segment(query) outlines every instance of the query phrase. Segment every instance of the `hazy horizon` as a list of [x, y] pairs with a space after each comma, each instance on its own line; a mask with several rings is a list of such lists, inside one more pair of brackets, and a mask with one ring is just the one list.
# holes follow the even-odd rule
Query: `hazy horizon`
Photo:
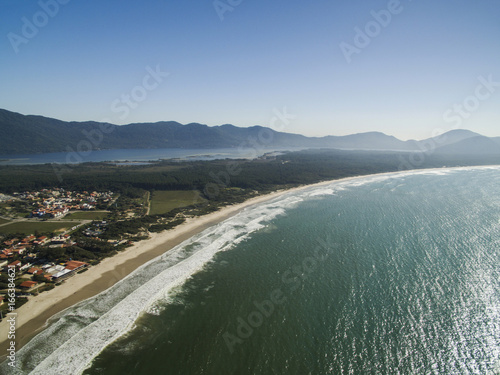
[[0, 5], [4, 15], [0, 77], [3, 89], [0, 96], [4, 108], [25, 114], [34, 114], [69, 121], [107, 121], [118, 124], [142, 122], [175, 121], [185, 124], [195, 122], [213, 126], [228, 123], [242, 127], [257, 125], [268, 126], [277, 111], [285, 108], [294, 118], [283, 131], [311, 136], [342, 135], [372, 131], [380, 131], [403, 140], [429, 138], [436, 132], [464, 128], [486, 136], [496, 136], [496, 125], [500, 119], [500, 76], [498, 40], [500, 7], [492, 0], [472, 3], [464, 0], [435, 3], [406, 0], [359, 2], [346, 1], [305, 3], [297, 1], [278, 1], [271, 4], [263, 1], [219, 0], [194, 4], [169, 2], [137, 3], [55, 0], [21, 3], [9, 0]]

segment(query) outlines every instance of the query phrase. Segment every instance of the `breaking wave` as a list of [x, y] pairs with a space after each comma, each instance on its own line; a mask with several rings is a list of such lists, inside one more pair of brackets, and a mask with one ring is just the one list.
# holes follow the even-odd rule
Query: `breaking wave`
[[[396, 179], [399, 185], [406, 176], [422, 174], [432, 174], [441, 175], [453, 173], [454, 169], [438, 169], [384, 174], [333, 182], [292, 193], [285, 194], [265, 203], [250, 207], [229, 219], [203, 231], [158, 257], [145, 264], [107, 290], [64, 311], [53, 317], [48, 327], [33, 339], [17, 353], [18, 369], [8, 369], [10, 374], [74, 374], [83, 372], [104, 348], [134, 327], [134, 323], [142, 313], [159, 314], [157, 301], [168, 301], [187, 280], [211, 261], [218, 252], [227, 251], [259, 230], [266, 228], [274, 218], [286, 214], [287, 209], [295, 207], [301, 202], [318, 196], [334, 194], [338, 191], [375, 182]], [[2, 363], [0, 370], [7, 370], [7, 363]], [[500, 167], [485, 167], [491, 169]]]

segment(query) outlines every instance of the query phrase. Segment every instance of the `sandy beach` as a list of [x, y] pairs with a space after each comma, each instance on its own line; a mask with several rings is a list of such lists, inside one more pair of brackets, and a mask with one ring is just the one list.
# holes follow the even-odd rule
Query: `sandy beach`
[[[170, 230], [159, 233], [153, 233], [150, 238], [139, 242], [112, 257], [106, 258], [97, 265], [91, 267], [85, 272], [74, 276], [55, 288], [30, 298], [28, 302], [17, 310], [16, 333], [17, 351], [45, 327], [49, 319], [56, 314], [84, 300], [94, 296], [107, 289], [145, 263], [157, 257], [200, 232], [235, 215], [247, 207], [265, 202], [281, 195], [306, 189], [330, 184], [334, 182], [346, 181], [373, 176], [393, 175], [395, 171], [376, 174], [358, 176], [326, 181], [277, 191], [252, 198], [242, 203], [224, 207], [217, 211], [206, 215], [188, 219], [180, 225]], [[0, 361], [5, 359], [8, 346], [8, 323], [5, 318], [0, 324]], [[422, 170], [427, 172], [438, 170], [433, 168]]]
[[[86, 272], [76, 275], [65, 281], [62, 285], [33, 297], [16, 311], [17, 315], [16, 328], [16, 349], [18, 350], [45, 327], [49, 319], [58, 313], [109, 288], [147, 262], [157, 257], [200, 232], [235, 215], [245, 208], [268, 201], [281, 195], [306, 189], [328, 185], [334, 182], [341, 182], [374, 176], [392, 175], [399, 172], [386, 172], [376, 174], [355, 176], [305, 185], [289, 189], [285, 189], [254, 197], [242, 203], [224, 207], [217, 211], [206, 215], [188, 219], [182, 224], [173, 229], [159, 233], [153, 233], [150, 238], [139, 242], [112, 257], [106, 258], [97, 265], [89, 268]], [[8, 323], [5, 318], [0, 324], [0, 362], [5, 359], [8, 346]], [[442, 170], [440, 168], [421, 169], [425, 173]], [[412, 171], [403, 171], [401, 173], [416, 172]], [[468, 167], [460, 167], [456, 169], [465, 169]]]
[[[285, 193], [292, 192], [315, 186], [328, 184], [333, 181], [325, 181], [320, 183], [282, 190], [252, 198], [242, 203], [224, 207], [217, 211], [206, 215], [188, 219], [182, 224], [171, 230], [152, 234], [150, 238], [139, 242], [112, 257], [106, 258], [97, 265], [91, 267], [85, 272], [74, 276], [55, 288], [30, 298], [28, 302], [17, 310], [16, 335], [17, 351], [45, 327], [48, 320], [54, 315], [79, 302], [94, 296], [107, 289], [145, 263], [169, 250], [203, 230], [229, 218], [247, 207], [267, 201]], [[0, 359], [4, 359], [8, 344], [7, 338], [9, 327], [5, 318], [0, 324]]]

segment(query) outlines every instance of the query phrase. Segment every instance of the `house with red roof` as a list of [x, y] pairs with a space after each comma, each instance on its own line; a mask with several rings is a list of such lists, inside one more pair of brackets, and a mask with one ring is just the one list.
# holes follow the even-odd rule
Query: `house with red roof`
[[72, 260], [65, 263], [65, 269], [76, 272], [88, 266], [88, 263], [78, 261], [74, 261]]
[[35, 281], [24, 281], [24, 282], [20, 284], [20, 288], [24, 289], [28, 292], [34, 291], [34, 290], [39, 288], [44, 285], [46, 284], [44, 283], [39, 283]]
[[27, 272], [27, 273], [34, 275], [38, 275], [43, 273], [43, 270], [39, 268], [35, 267], [30, 268]]
[[5, 241], [4, 240], [4, 244], [7, 246], [12, 246], [13, 244], [18, 242], [18, 239], [16, 238], [11, 240]]
[[12, 250], [12, 253], [15, 254], [20, 254], [20, 255], [24, 253], [26, 250], [26, 246], [20, 246], [17, 248]]
[[73, 261], [73, 260], [65, 263], [64, 268], [56, 273], [52, 275], [52, 280], [57, 281], [63, 280], [72, 276], [79, 271], [87, 267], [88, 267], [88, 263], [77, 261]]
[[34, 244], [43, 246], [43, 245], [47, 244], [50, 240], [46, 236], [43, 236], [39, 237], [35, 242], [34, 240]]
[[32, 263], [26, 262], [28, 263], [26, 263], [23, 265], [19, 267], [20, 272], [21, 271], [24, 271], [28, 269], [32, 266]]
[[10, 267], [21, 268], [22, 264], [21, 261], [17, 260], [13, 262], [8, 265]]

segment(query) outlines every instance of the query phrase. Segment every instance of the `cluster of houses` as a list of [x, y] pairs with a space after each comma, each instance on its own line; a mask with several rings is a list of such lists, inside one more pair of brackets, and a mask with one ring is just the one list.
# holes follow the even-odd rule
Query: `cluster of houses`
[[4, 194], [0, 193], [0, 203], [5, 202], [9, 202], [14, 200], [15, 199], [11, 196]]
[[46, 264], [35, 266], [29, 262], [29, 261], [23, 264], [19, 259], [3, 267], [4, 272], [9, 267], [15, 268], [17, 276], [26, 279], [19, 284], [19, 292], [30, 293], [37, 291], [40, 288], [46, 284], [38, 278], [37, 282], [31, 278], [36, 275], [41, 276], [48, 281], [59, 282], [68, 278], [80, 271], [88, 267], [88, 263], [71, 260], [63, 264], [46, 263]]
[[76, 244], [68, 234], [50, 238], [43, 236], [37, 237], [33, 235], [28, 236], [22, 239], [18, 239], [16, 238], [2, 242], [4, 246], [0, 253], [0, 267], [3, 262], [18, 255], [28, 258], [36, 258], [36, 254], [30, 252], [30, 251], [34, 245], [42, 246], [57, 247], [71, 246]]
[[[102, 241], [107, 241], [98, 237], [104, 232], [107, 225], [107, 221], [103, 221], [99, 222], [94, 222], [88, 227], [81, 232], [86, 236], [91, 238], [94, 240]], [[125, 239], [120, 240], [118, 239], [108, 239], [107, 242], [109, 244], [111, 244], [116, 247], [117, 246], [128, 243], [128, 244], [132, 244], [131, 240]]]
[[[9, 270], [15, 269], [16, 283], [16, 295], [25, 297], [46, 288], [46, 283], [60, 282], [87, 268], [89, 264], [80, 261], [72, 260], [58, 264], [37, 257], [37, 246], [41, 246], [53, 248], [72, 246], [76, 245], [69, 234], [61, 234], [53, 237], [29, 235], [23, 238], [13, 238], [0, 243], [0, 274], [4, 280]], [[113, 192], [84, 192], [66, 191], [62, 189], [44, 189], [39, 191], [17, 193], [13, 193], [13, 197], [9, 196], [1, 196], [5, 200], [23, 200], [29, 202], [34, 207], [30, 216], [41, 218], [55, 218], [64, 216], [71, 210], [90, 210], [99, 205], [108, 205], [113, 199]], [[105, 230], [107, 223], [103, 221], [95, 223], [83, 233], [87, 236], [102, 241], [99, 236]], [[0, 307], [6, 300], [5, 294], [7, 290], [0, 290]], [[114, 240], [113, 244], [117, 246], [127, 241]]]
[[[5, 247], [1, 250], [0, 255], [0, 265], [5, 261], [17, 255], [23, 255], [28, 256], [32, 254], [26, 254], [31, 247], [35, 245], [40, 245], [42, 246], [48, 244], [50, 240], [48, 237], [44, 236], [38, 237], [32, 235], [24, 238], [20, 240], [16, 238], [4, 242]], [[31, 255], [35, 256], [34, 254]]]
[[[35, 292], [40, 288], [44, 286], [46, 281], [59, 282], [73, 275], [84, 268], [88, 267], [88, 263], [71, 260], [63, 264], [55, 264], [52, 262], [44, 262], [38, 259], [36, 253], [32, 252], [34, 246], [38, 245], [54, 247], [70, 246], [76, 244], [71, 239], [69, 235], [63, 235], [50, 238], [43, 236], [37, 237], [32, 235], [21, 239], [12, 239], [3, 242], [4, 247], [0, 252], [0, 274], [7, 274], [9, 268], [16, 270], [16, 279], [21, 279], [22, 281], [18, 287], [18, 293], [30, 293]], [[0, 304], [3, 299], [0, 293]]]
[[40, 207], [36, 209], [31, 212], [31, 217], [46, 218], [57, 218], [62, 217], [68, 213], [69, 211], [69, 207], [65, 206], [57, 205], [56, 206], [48, 207]]
[[91, 210], [95, 208], [98, 203], [108, 204], [113, 198], [113, 192], [89, 192], [85, 191], [81, 192], [69, 191], [62, 189], [44, 189], [42, 190], [33, 192], [13, 193], [13, 196], [18, 199], [30, 201], [36, 206], [31, 213], [31, 217], [46, 218], [58, 218], [64, 216], [71, 210]]
[[100, 239], [97, 237], [102, 234], [107, 226], [107, 222], [106, 221], [103, 221], [99, 222], [94, 222], [91, 226], [87, 228], [82, 232], [85, 236], [90, 237], [96, 239]]

